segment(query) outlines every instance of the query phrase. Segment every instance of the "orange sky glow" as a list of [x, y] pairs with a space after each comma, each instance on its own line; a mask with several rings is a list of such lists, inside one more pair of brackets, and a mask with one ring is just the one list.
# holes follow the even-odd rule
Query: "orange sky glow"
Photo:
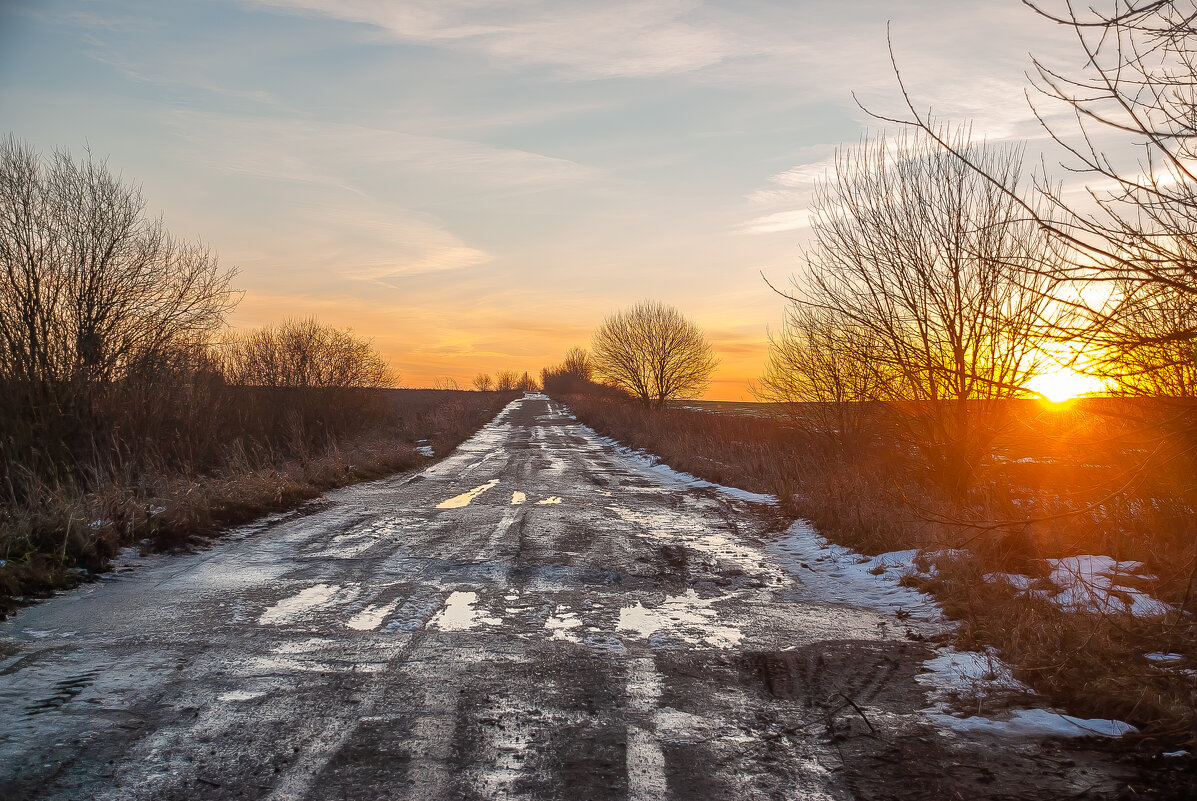
[[836, 150], [884, 127], [856, 104], [898, 114], [900, 99], [886, 48], [887, 25], [910, 91], [945, 120], [968, 121], [989, 141], [1044, 139], [1023, 94], [1028, 52], [1060, 52], [1063, 35], [1017, 3], [953, 0], [906, 3], [858, 0], [848, 15], [839, 1], [636, 0], [479, 3], [469, 0], [218, 0], [188, 4], [127, 0], [21, 0], [0, 4], [0, 113], [15, 136], [43, 152], [89, 150], [143, 190], [148, 210], [179, 237], [201, 240], [234, 269], [244, 298], [228, 322], [238, 329], [309, 315], [372, 339], [409, 388], [451, 378], [465, 388], [479, 372], [540, 370], [558, 363], [570, 346], [585, 346], [604, 317], [644, 299], [672, 305], [705, 330], [720, 361], [706, 398], [751, 401], [750, 384], [765, 368], [768, 332], [780, 326], [785, 305], [761, 277], [783, 288], [800, 266], [815, 186], [833, 165]]

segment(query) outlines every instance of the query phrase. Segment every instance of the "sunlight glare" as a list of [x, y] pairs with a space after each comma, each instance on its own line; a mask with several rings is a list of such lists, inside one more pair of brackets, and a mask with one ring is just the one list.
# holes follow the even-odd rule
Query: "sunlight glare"
[[1066, 368], [1062, 368], [1049, 372], [1045, 372], [1035, 376], [1027, 383], [1027, 387], [1053, 403], [1062, 403], [1079, 396], [1100, 391], [1103, 385], [1100, 380]]

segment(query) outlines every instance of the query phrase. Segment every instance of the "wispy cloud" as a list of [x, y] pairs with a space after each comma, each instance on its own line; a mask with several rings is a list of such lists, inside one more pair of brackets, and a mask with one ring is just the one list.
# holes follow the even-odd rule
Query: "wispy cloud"
[[715, 64], [737, 52], [728, 33], [713, 21], [703, 18], [701, 3], [678, 0], [638, 0], [597, 4], [589, 2], [526, 2], [514, 4], [485, 4], [469, 0], [425, 0], [421, 2], [394, 3], [387, 0], [259, 0], [263, 5], [283, 10], [306, 12], [367, 25], [394, 39], [411, 42], [431, 42], [474, 49], [504, 63], [515, 65], [553, 65], [567, 68], [580, 76], [639, 77], [691, 71]]
[[400, 130], [290, 118], [234, 116], [190, 111], [173, 111], [170, 120], [180, 136], [203, 148], [214, 167], [285, 181], [302, 181], [347, 187], [352, 173], [376, 177], [379, 169], [439, 175], [454, 174], [465, 176], [480, 190], [516, 193], [572, 184], [601, 177], [600, 171], [570, 161], [513, 148], [501, 148], [470, 141], [405, 133]]
[[796, 230], [809, 227], [811, 220], [811, 212], [807, 209], [797, 209], [788, 211], [777, 212], [756, 218], [744, 225], [742, 230], [752, 233], [776, 233]]

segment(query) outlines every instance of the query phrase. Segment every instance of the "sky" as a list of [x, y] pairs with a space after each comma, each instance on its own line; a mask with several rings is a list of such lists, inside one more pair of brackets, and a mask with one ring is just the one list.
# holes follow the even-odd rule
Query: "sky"
[[203, 0], [0, 0], [0, 129], [43, 150], [90, 151], [143, 190], [150, 211], [181, 237], [203, 240], [231, 268], [244, 297], [228, 322], [238, 329], [308, 314], [371, 339], [411, 388], [451, 378], [466, 387], [478, 372], [538, 370], [560, 361], [568, 347], [586, 344], [605, 316], [645, 298], [672, 304], [705, 330], [720, 361], [707, 398], [744, 401], [766, 362], [768, 332], [780, 327], [785, 303], [764, 282], [784, 286], [800, 266], [812, 191], [839, 148], [884, 128], [856, 104], [886, 115], [904, 111], [885, 43], [888, 24], [898, 65], [917, 105], [993, 141], [1030, 140], [1030, 153], [1046, 141], [1024, 97], [1030, 56], [1068, 53], [1064, 34], [1014, 0], [936, 0], [737, 2], [520, 0]]

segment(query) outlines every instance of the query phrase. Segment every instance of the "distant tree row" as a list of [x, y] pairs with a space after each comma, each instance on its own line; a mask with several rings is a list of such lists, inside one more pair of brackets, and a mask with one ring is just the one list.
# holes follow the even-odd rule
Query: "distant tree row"
[[541, 388], [535, 379], [526, 370], [521, 374], [514, 371], [505, 370], [497, 372], [493, 379], [490, 374], [482, 373], [477, 375], [473, 381], [474, 389], [485, 392], [489, 391], [506, 392], [520, 391], [531, 392], [537, 391]]

